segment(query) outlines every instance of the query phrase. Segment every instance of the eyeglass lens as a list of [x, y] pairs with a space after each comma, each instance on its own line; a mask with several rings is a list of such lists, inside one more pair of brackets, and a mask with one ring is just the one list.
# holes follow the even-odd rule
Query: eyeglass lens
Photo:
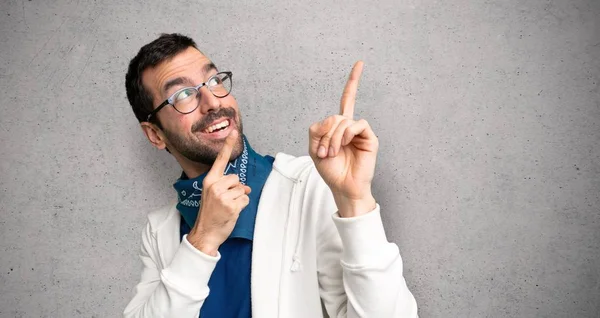
[[[201, 95], [197, 89], [190, 87], [192, 88], [186, 88], [176, 93], [173, 99], [174, 105], [173, 105], [180, 113], [189, 113], [193, 111], [198, 107]], [[229, 94], [232, 86], [231, 76], [226, 73], [218, 73], [218, 74], [210, 78], [206, 84], [206, 86], [215, 97], [223, 97]]]

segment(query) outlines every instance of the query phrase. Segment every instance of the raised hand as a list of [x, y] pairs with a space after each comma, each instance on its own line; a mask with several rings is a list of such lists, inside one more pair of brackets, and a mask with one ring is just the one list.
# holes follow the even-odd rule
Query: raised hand
[[233, 174], [227, 175], [223, 175], [230, 159], [231, 153], [238, 136], [238, 132], [234, 129], [228, 136], [213, 165], [203, 181], [203, 187], [201, 205], [197, 220], [187, 238], [190, 243], [205, 254], [216, 256], [219, 246], [226, 240], [233, 230], [241, 210], [249, 204], [249, 199], [248, 195], [251, 190], [248, 186], [241, 184], [237, 175]]
[[378, 140], [367, 121], [363, 119], [357, 121], [353, 120], [355, 100], [359, 80], [363, 67], [362, 61], [357, 61], [352, 70], [341, 99], [339, 115], [333, 115], [320, 122], [314, 123], [309, 130], [309, 153], [320, 175], [331, 189], [341, 217], [351, 217], [361, 215], [374, 209], [376, 205], [371, 190], [371, 183], [374, 175], [378, 146]]

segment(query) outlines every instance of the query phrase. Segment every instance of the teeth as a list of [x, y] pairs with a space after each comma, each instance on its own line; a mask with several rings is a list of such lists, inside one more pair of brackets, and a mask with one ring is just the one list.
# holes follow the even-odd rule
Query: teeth
[[215, 130], [229, 126], [229, 122], [230, 121], [226, 120], [222, 122], [211, 126], [206, 129], [207, 132], [210, 133], [214, 132]]

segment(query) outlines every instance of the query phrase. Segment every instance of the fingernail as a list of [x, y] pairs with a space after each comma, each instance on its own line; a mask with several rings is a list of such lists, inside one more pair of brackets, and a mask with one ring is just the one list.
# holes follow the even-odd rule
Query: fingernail
[[318, 150], [318, 154], [317, 152], [318, 157], [319, 157], [323, 158], [327, 156], [327, 151], [325, 147], [321, 145]]
[[334, 148], [331, 146], [330, 145], [329, 151], [329, 155], [330, 157], [334, 157], [335, 153], [334, 155]]

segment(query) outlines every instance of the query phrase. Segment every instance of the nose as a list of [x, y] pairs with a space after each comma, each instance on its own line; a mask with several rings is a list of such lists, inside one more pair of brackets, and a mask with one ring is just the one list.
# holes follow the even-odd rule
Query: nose
[[202, 114], [206, 114], [210, 111], [218, 110], [221, 106], [221, 100], [212, 93], [206, 86], [205, 86], [200, 88], [199, 93], [199, 99], [200, 97], [199, 104], [200, 102], [199, 108]]

